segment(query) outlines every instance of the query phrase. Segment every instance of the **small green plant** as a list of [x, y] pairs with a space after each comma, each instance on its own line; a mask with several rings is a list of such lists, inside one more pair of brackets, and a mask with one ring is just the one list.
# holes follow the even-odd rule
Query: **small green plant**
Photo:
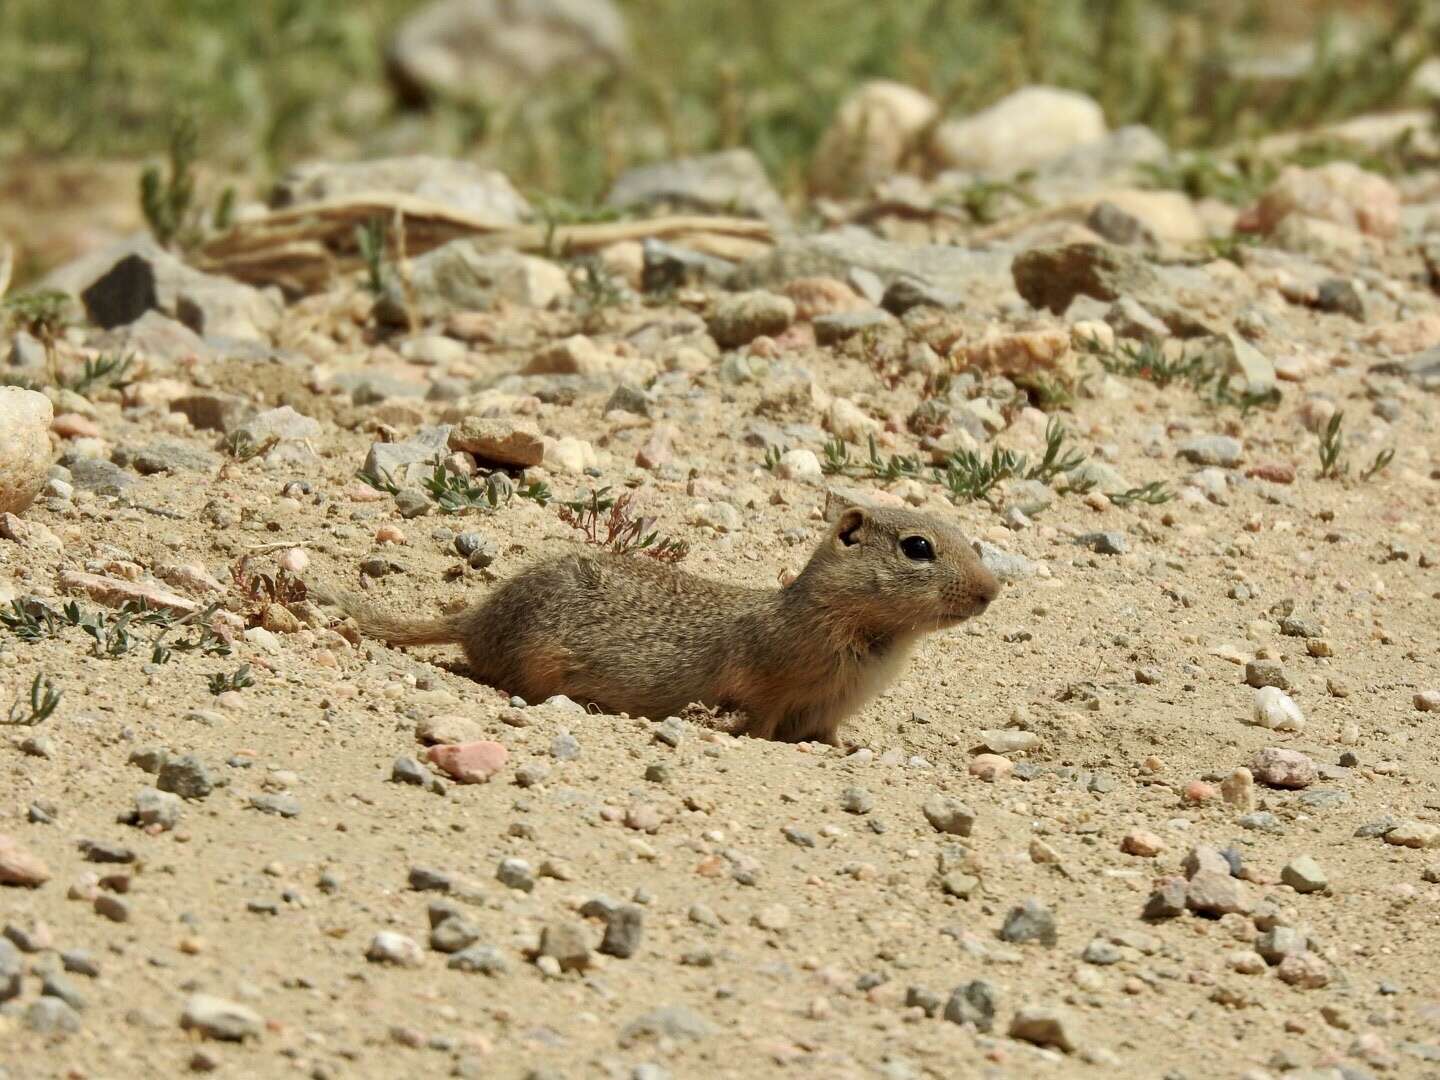
[[73, 303], [70, 295], [55, 289], [37, 289], [8, 297], [3, 302], [6, 323], [12, 328], [22, 330], [39, 341], [45, 353], [47, 365], [52, 381], [58, 382], [55, 345], [66, 325]]
[[933, 474], [935, 481], [946, 487], [953, 501], [991, 500], [991, 492], [1002, 481], [1024, 473], [1027, 461], [1023, 456], [995, 445], [988, 458], [969, 450], [960, 450], [951, 454], [942, 468], [936, 469]]
[[148, 166], [142, 173], [140, 184], [140, 199], [142, 212], [157, 242], [166, 248], [178, 242], [184, 245], [191, 238], [187, 235], [193, 228], [191, 213], [195, 197], [194, 165], [198, 149], [198, 128], [193, 118], [187, 116], [179, 120], [172, 128], [168, 150], [168, 173], [156, 165]]
[[437, 463], [431, 476], [423, 482], [425, 489], [436, 502], [441, 511], [448, 514], [458, 514], [472, 509], [495, 510], [509, 497], [513, 489], [502, 473], [492, 473], [484, 478], [484, 483], [478, 486], [462, 475], [448, 471], [442, 464]]
[[385, 219], [376, 217], [355, 227], [354, 234], [356, 248], [365, 265], [366, 275], [364, 286], [372, 295], [379, 296], [386, 288], [386, 247], [387, 233]]
[[609, 486], [596, 490], [592, 489], [587, 497], [562, 502], [557, 512], [562, 521], [584, 534], [586, 543], [623, 554], [639, 553], [662, 562], [678, 562], [684, 559], [690, 550], [687, 542], [659, 536], [653, 517], [635, 517], [629, 510], [632, 494], [627, 492], [615, 497], [609, 495]]
[[[205, 656], [229, 656], [232, 650], [230, 644], [213, 630], [211, 620], [220, 607], [217, 602], [203, 609], [165, 626], [161, 633], [153, 642], [151, 659], [153, 663], [163, 664], [169, 661], [175, 653], [198, 653]], [[196, 636], [166, 641], [168, 635], [173, 629], [197, 624], [200, 630]]]
[[376, 472], [360, 471], [356, 473], [357, 478], [375, 490], [392, 495], [397, 495], [401, 489], [388, 470], [382, 468]]
[[238, 429], [224, 438], [222, 444], [224, 452], [237, 462], [246, 462], [266, 453], [280, 442], [278, 436], [270, 436], [257, 442], [248, 432], [242, 429]]
[[43, 673], [37, 673], [30, 687], [28, 701], [23, 698], [17, 700], [9, 709], [6, 723], [15, 726], [36, 726], [48, 719], [55, 711], [63, 695], [63, 691], [56, 690], [51, 680]]
[[[23, 642], [34, 643], [46, 638], [56, 638], [67, 626], [78, 625], [79, 616], [78, 609], [73, 603], [67, 606], [67, 615], [60, 615], [42, 601], [17, 599], [11, 602], [10, 611], [0, 610], [0, 622]], [[72, 607], [76, 611], [73, 622], [68, 616], [68, 612]]]
[[1392, 462], [1396, 453], [1395, 448], [1385, 448], [1378, 452], [1370, 465], [1363, 469], [1359, 475], [1360, 479], [1367, 482], [1383, 472]]
[[520, 485], [515, 488], [515, 494], [520, 497], [534, 502], [541, 507], [546, 507], [553, 497], [551, 490], [544, 481], [536, 481]]
[[1344, 460], [1343, 411], [1336, 411], [1330, 418], [1320, 436], [1318, 451], [1320, 466], [1319, 477], [1327, 479], [1339, 479], [1349, 468]]
[[580, 272], [575, 282], [574, 308], [581, 316], [583, 328], [588, 332], [595, 332], [603, 328], [606, 312], [621, 305], [625, 297], [622, 282], [596, 257], [590, 256], [578, 260]]
[[1163, 388], [1178, 380], [1193, 381], [1203, 370], [1203, 360], [1198, 357], [1189, 357], [1183, 347], [1176, 356], [1169, 356], [1162, 346], [1154, 342], [1137, 343], [1122, 341], [1109, 349], [1090, 337], [1085, 342], [1085, 349], [1097, 358], [1103, 369], [1110, 374], [1143, 379]]
[[763, 468], [768, 471], [773, 472], [778, 469], [782, 458], [786, 450], [783, 446], [775, 445], [766, 446], [762, 463]]
[[208, 676], [208, 687], [211, 694], [217, 696], [228, 691], [237, 691], [255, 685], [255, 680], [251, 674], [249, 665], [240, 665], [234, 672], [227, 674], [223, 672], [214, 673]]
[[1044, 456], [1040, 462], [1026, 470], [1024, 478], [1049, 484], [1062, 473], [1067, 473], [1083, 465], [1088, 457], [1077, 449], [1065, 450], [1064, 445], [1069, 433], [1057, 419], [1053, 418], [1046, 424], [1046, 448]]
[[59, 385], [63, 388], [87, 396], [97, 383], [105, 387], [117, 387], [123, 384], [127, 373], [132, 366], [133, 358], [129, 356], [107, 356], [103, 355], [96, 358], [85, 358], [80, 372], [72, 377], [59, 379]]
[[1131, 488], [1123, 492], [1107, 493], [1106, 497], [1117, 506], [1127, 506], [1138, 502], [1150, 505], [1161, 505], [1174, 499], [1174, 495], [1161, 481], [1153, 481], [1141, 487]]

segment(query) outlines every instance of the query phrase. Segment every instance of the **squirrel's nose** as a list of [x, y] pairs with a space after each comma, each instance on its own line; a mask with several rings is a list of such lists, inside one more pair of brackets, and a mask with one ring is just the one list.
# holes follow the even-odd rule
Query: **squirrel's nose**
[[1001, 587], [1000, 580], [988, 572], [976, 581], [974, 593], [976, 602], [982, 609], [988, 606], [999, 594]]

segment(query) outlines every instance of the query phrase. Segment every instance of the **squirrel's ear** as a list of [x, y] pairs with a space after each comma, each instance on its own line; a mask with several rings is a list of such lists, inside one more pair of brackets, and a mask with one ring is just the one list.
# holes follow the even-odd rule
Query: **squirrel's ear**
[[838, 520], [836, 528], [836, 536], [842, 545], [851, 546], [859, 542], [858, 532], [865, 523], [867, 519], [865, 511], [858, 507], [851, 507], [842, 512]]

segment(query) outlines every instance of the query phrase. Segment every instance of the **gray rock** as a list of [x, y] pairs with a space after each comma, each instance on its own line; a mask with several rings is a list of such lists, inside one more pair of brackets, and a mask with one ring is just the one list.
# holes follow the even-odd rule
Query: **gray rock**
[[1095, 243], [1074, 243], [1053, 247], [1029, 249], [1015, 256], [1011, 267], [1016, 289], [1034, 308], [1046, 308], [1056, 315], [1064, 314], [1075, 297], [1082, 295], [1105, 301], [1115, 301], [1128, 294], [1137, 295], [1160, 291], [1161, 283], [1154, 270], [1140, 257], [1121, 248]]
[[722, 296], [716, 301], [708, 322], [709, 331], [722, 348], [737, 348], [762, 335], [774, 336], [784, 332], [796, 318], [795, 303], [787, 297], [764, 291], [749, 291]]
[[641, 285], [644, 292], [651, 293], [703, 285], [719, 285], [729, 279], [736, 269], [734, 263], [675, 244], [648, 237], [642, 244], [643, 259]]
[[832, 345], [864, 332], [895, 324], [894, 317], [882, 309], [830, 313], [817, 316], [811, 321], [818, 345]]
[[183, 323], [152, 309], [130, 324], [94, 336], [88, 343], [97, 349], [110, 354], [142, 357], [152, 364], [163, 365], [179, 364], [193, 359], [216, 360], [221, 354], [198, 334]]
[[1032, 188], [1045, 194], [1045, 202], [1062, 202], [1110, 187], [1138, 186], [1149, 177], [1144, 166], [1163, 163], [1170, 155], [1169, 147], [1150, 129], [1141, 125], [1130, 125], [1109, 132], [1101, 139], [1078, 146], [1037, 168]]
[[750, 149], [737, 148], [701, 156], [661, 162], [630, 169], [618, 178], [607, 197], [607, 205], [620, 209], [637, 209], [652, 213], [700, 213], [761, 218], [779, 226], [788, 225], [789, 217], [783, 201], [771, 183], [762, 164]]
[[922, 809], [927, 821], [939, 832], [950, 835], [970, 836], [976, 819], [976, 813], [967, 805], [955, 798], [938, 794], [928, 798]]
[[414, 106], [436, 99], [455, 101], [492, 109], [497, 102], [520, 101], [555, 77], [597, 77], [614, 68], [629, 55], [628, 36], [621, 8], [611, 0], [437, 0], [418, 9], [401, 23], [387, 49], [387, 70], [403, 102]]
[[168, 760], [160, 767], [156, 787], [163, 792], [171, 792], [185, 799], [203, 799], [213, 791], [215, 784], [206, 766], [194, 755], [187, 754], [175, 759]]
[[1105, 321], [1114, 331], [1117, 337], [1134, 340], [1150, 344], [1156, 344], [1171, 336], [1170, 328], [1138, 301], [1128, 296], [1117, 299], [1106, 312]]
[[1440, 390], [1440, 346], [1436, 346], [1413, 356], [1404, 361], [1383, 363], [1374, 365], [1369, 369], [1371, 373], [1399, 376], [1426, 390]]
[[41, 992], [43, 996], [58, 998], [77, 1012], [85, 1011], [87, 1001], [71, 980], [56, 972], [49, 972], [43, 977]]
[[1256, 811], [1243, 814], [1236, 822], [1243, 828], [1268, 834], [1278, 835], [1284, 833], [1284, 826], [1276, 815], [1269, 811]]
[[407, 755], [396, 756], [392, 764], [391, 781], [425, 787], [429, 785], [433, 777], [429, 770], [417, 760]]
[[1187, 897], [1187, 885], [1183, 879], [1171, 877], [1162, 880], [1148, 898], [1142, 914], [1143, 918], [1152, 921], [1177, 917], [1186, 911]]
[[82, 299], [90, 320], [106, 331], [145, 325], [141, 332], [124, 338], [136, 346], [135, 352], [175, 359], [184, 358], [175, 347], [181, 339], [165, 336], [164, 327], [172, 319], [197, 341], [200, 335], [255, 341], [264, 338], [280, 324], [281, 304], [269, 294], [233, 279], [198, 271], [158, 245], [149, 235], [140, 235], [88, 254], [50, 273], [43, 285]]
[[712, 1023], [684, 1005], [662, 1007], [645, 1014], [625, 1026], [620, 1033], [619, 1041], [622, 1048], [644, 1041], [667, 1039], [677, 1042], [694, 1042], [713, 1035], [716, 1030]]
[[472, 923], [456, 914], [445, 918], [432, 928], [430, 935], [430, 944], [432, 949], [449, 954], [457, 953], [474, 944], [480, 937], [480, 930]]
[[1281, 881], [1302, 894], [1324, 891], [1329, 885], [1328, 877], [1315, 859], [1309, 856], [1300, 856], [1290, 862], [1281, 870]]
[[100, 974], [99, 966], [91, 954], [82, 950], [66, 950], [59, 955], [65, 971], [93, 978], [98, 978]]
[[1291, 614], [1283, 617], [1279, 621], [1280, 632], [1285, 636], [1296, 637], [1307, 639], [1323, 637], [1323, 628], [1317, 620]]
[[454, 312], [490, 310], [501, 302], [542, 310], [573, 291], [564, 269], [547, 260], [518, 252], [485, 250], [477, 241], [460, 238], [412, 260], [408, 295], [398, 282], [390, 281], [376, 303], [375, 314], [381, 321], [393, 326], [407, 326], [409, 317], [408, 303], [413, 299], [416, 316], [423, 321], [440, 320]]
[[536, 881], [533, 869], [526, 860], [511, 857], [502, 860], [497, 869], [496, 878], [503, 884], [510, 888], [529, 893], [534, 889]]
[[25, 967], [24, 958], [14, 944], [7, 939], [0, 937], [0, 1003], [18, 996], [21, 992], [22, 978]]
[[585, 926], [572, 921], [547, 923], [542, 930], [539, 951], [539, 956], [553, 958], [562, 971], [583, 970], [591, 963], [588, 935]]
[[1306, 935], [1297, 929], [1286, 926], [1276, 926], [1259, 935], [1255, 942], [1255, 950], [1271, 965], [1277, 964], [1287, 956], [1302, 953], [1308, 950]]
[[409, 937], [392, 931], [380, 931], [373, 936], [367, 948], [366, 959], [373, 963], [382, 963], [405, 967], [418, 967], [423, 963], [424, 955], [419, 944]]
[[1128, 550], [1128, 542], [1124, 534], [1116, 531], [1085, 533], [1076, 539], [1079, 544], [1099, 554], [1110, 555], [1125, 555]]
[[1108, 242], [1122, 246], [1155, 246], [1156, 236], [1143, 221], [1109, 201], [1102, 199], [1093, 206], [1086, 219], [1086, 225]]
[[1039, 565], [1021, 555], [1010, 553], [986, 541], [974, 541], [973, 546], [980, 557], [982, 564], [1003, 582], [1011, 582], [1034, 577], [1039, 571]]
[[1366, 316], [1365, 307], [1363, 300], [1353, 281], [1347, 278], [1331, 278], [1319, 283], [1315, 303], [1318, 310], [1345, 315], [1359, 322], [1363, 322]]
[[411, 889], [419, 891], [449, 892], [452, 887], [452, 881], [449, 875], [441, 871], [421, 866], [412, 866], [408, 874], [408, 884]]
[[1178, 456], [1194, 464], [1232, 468], [1240, 464], [1244, 456], [1244, 446], [1240, 440], [1232, 437], [1231, 436], [1204, 436], [1189, 440], [1178, 448]]
[[617, 410], [648, 418], [652, 413], [650, 400], [643, 388], [627, 382], [622, 382], [616, 386], [605, 407], [606, 412]]
[[290, 406], [286, 405], [259, 413], [235, 427], [234, 432], [241, 441], [256, 446], [261, 446], [272, 440], [281, 441], [295, 441], [317, 438], [322, 434], [323, 428], [319, 421], [298, 412]]
[[255, 1011], [243, 1005], [207, 994], [195, 993], [186, 1001], [181, 1018], [181, 1026], [184, 1030], [197, 1032], [206, 1037], [227, 1041], [243, 1041], [250, 1038], [258, 1038], [263, 1029], [263, 1020]]
[[862, 815], [870, 813], [874, 806], [874, 796], [864, 788], [857, 786], [846, 787], [841, 793], [840, 800], [841, 809], [848, 813]]
[[1009, 912], [1000, 932], [1001, 939], [1014, 944], [1037, 944], [1053, 947], [1058, 941], [1054, 917], [1051, 911], [1036, 899], [1030, 898]]
[[1217, 338], [1206, 355], [1228, 374], [1241, 377], [1242, 382], [1239, 388], [1255, 394], [1271, 393], [1277, 389], [1277, 377], [1272, 361], [1240, 335], [1231, 332]]
[[943, 1015], [945, 1020], [958, 1024], [972, 1024], [980, 1033], [988, 1033], [993, 1029], [997, 1003], [997, 995], [993, 985], [981, 980], [975, 980], [955, 987], [946, 1003]]
[[361, 470], [376, 477], [388, 476], [401, 486], [407, 483], [417, 483], [433, 474], [434, 464], [448, 453], [448, 441], [451, 430], [450, 424], [421, 428], [412, 438], [390, 443], [373, 443]]
[[888, 284], [881, 301], [882, 309], [898, 317], [917, 307], [932, 307], [947, 310], [960, 309], [965, 302], [962, 294], [941, 288], [922, 278], [902, 276]]
[[905, 1004], [907, 1008], [921, 1008], [927, 1017], [934, 1017], [940, 1012], [944, 1004], [940, 996], [927, 988], [916, 986], [909, 986], [906, 991]]
[[1290, 689], [1290, 682], [1281, 665], [1278, 661], [1267, 659], [1254, 659], [1246, 662], [1244, 675], [1246, 684], [1253, 688], [1273, 687], [1283, 691]]
[[1228, 869], [1224, 872], [1208, 869], [1199, 871], [1191, 877], [1187, 887], [1187, 905], [1191, 910], [1204, 915], [1218, 916], [1234, 913], [1243, 913], [1249, 910], [1251, 905], [1245, 893], [1242, 883], [1232, 876]]
[[966, 296], [969, 304], [976, 308], [988, 307], [1015, 298], [1008, 271], [1011, 256], [1005, 251], [975, 251], [950, 245], [913, 245], [877, 239], [867, 231], [856, 228], [783, 240], [765, 255], [741, 264], [729, 283], [732, 288], [749, 289], [781, 285], [796, 278], [819, 276], [854, 282], [856, 270], [872, 275], [885, 287], [904, 276], [926, 281], [930, 286]]
[[1297, 789], [1307, 787], [1317, 779], [1318, 772], [1313, 760], [1301, 752], [1281, 748], [1269, 747], [1256, 752], [1251, 764], [1251, 770], [1257, 780], [1272, 787]]
[[217, 455], [209, 451], [198, 449], [177, 441], [161, 440], [139, 448], [119, 447], [112, 454], [112, 461], [118, 465], [131, 467], [143, 475], [182, 472], [210, 472], [218, 468], [220, 460]]
[[252, 808], [266, 814], [287, 818], [298, 817], [303, 809], [298, 799], [290, 795], [277, 793], [266, 793], [249, 797], [249, 804]]
[[1074, 1022], [1068, 1014], [1057, 1008], [1024, 1007], [1017, 1011], [1010, 1022], [1008, 1033], [1010, 1037], [1044, 1047], [1051, 1047], [1067, 1053], [1073, 1052], [1077, 1046], [1074, 1031]]
[[1108, 966], [1118, 963], [1123, 959], [1123, 955], [1118, 947], [1105, 939], [1097, 937], [1089, 942], [1083, 951], [1081, 957], [1084, 962], [1099, 966]]
[[136, 860], [133, 850], [122, 845], [102, 842], [83, 838], [78, 845], [88, 861], [97, 863], [123, 865], [132, 863]]
[[162, 830], [172, 830], [180, 818], [182, 808], [181, 797], [174, 793], [161, 791], [151, 787], [144, 787], [135, 795], [135, 805], [134, 818], [136, 824], [142, 827], [158, 826]]
[[581, 750], [580, 743], [574, 736], [563, 732], [552, 740], [549, 750], [550, 755], [557, 761], [570, 761], [579, 757]]
[[77, 488], [103, 495], [120, 495], [137, 482], [134, 475], [105, 459], [67, 454], [62, 456], [60, 463], [70, 469], [72, 482]]
[[643, 933], [644, 911], [636, 904], [621, 904], [606, 912], [606, 929], [598, 951], [619, 958], [631, 958], [639, 948]]
[[52, 1035], [66, 1035], [79, 1031], [81, 1024], [79, 1016], [73, 1008], [63, 1000], [54, 996], [43, 996], [31, 1003], [25, 1013], [24, 1022], [26, 1027], [37, 1034]]
[[271, 200], [278, 208], [345, 199], [360, 195], [410, 195], [495, 225], [515, 225], [531, 219], [531, 207], [502, 173], [465, 160], [422, 155], [345, 162], [313, 162], [292, 167], [278, 181]]
[[452, 955], [446, 964], [448, 968], [469, 973], [478, 973], [494, 976], [506, 974], [509, 970], [509, 964], [500, 950], [492, 946], [483, 946], [473, 945]]

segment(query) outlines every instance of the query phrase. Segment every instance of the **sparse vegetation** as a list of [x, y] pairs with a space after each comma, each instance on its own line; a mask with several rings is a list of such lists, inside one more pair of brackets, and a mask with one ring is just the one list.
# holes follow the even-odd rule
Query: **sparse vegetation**
[[168, 144], [168, 170], [164, 172], [156, 164], [146, 167], [140, 179], [140, 202], [143, 215], [156, 241], [163, 246], [186, 246], [195, 239], [196, 225], [193, 215], [196, 188], [194, 168], [198, 153], [198, 128], [193, 118], [185, 115], [174, 124]]
[[240, 665], [234, 672], [228, 673], [220, 672], [209, 675], [207, 683], [210, 693], [217, 696], [228, 691], [237, 691], [254, 685], [255, 681], [251, 673], [249, 665]]
[[1106, 497], [1115, 505], [1123, 507], [1139, 502], [1149, 505], [1161, 505], [1172, 500], [1174, 495], [1163, 482], [1154, 481], [1140, 487], [1129, 489], [1123, 492], [1106, 493]]
[[284, 607], [306, 601], [308, 590], [303, 581], [281, 566], [273, 575], [264, 572], [250, 573], [248, 569], [250, 556], [242, 556], [231, 565], [230, 570], [233, 588], [243, 604], [248, 624], [253, 626], [263, 623], [269, 607], [276, 605]]
[[612, 498], [609, 487], [602, 487], [581, 498], [560, 503], [558, 509], [560, 519], [584, 535], [587, 544], [622, 554], [641, 554], [662, 562], [680, 562], [689, 553], [689, 545], [684, 541], [661, 536], [655, 528], [654, 518], [634, 516], [629, 508], [634, 495], [628, 491]]
[[1330, 418], [1320, 435], [1318, 454], [1320, 464], [1319, 475], [1321, 479], [1338, 479], [1348, 471], [1348, 464], [1344, 459], [1343, 411], [1336, 411]]
[[1364, 468], [1359, 474], [1361, 481], [1369, 481], [1387, 469], [1395, 457], [1396, 452], [1395, 448], [1385, 448], [1378, 452], [1370, 465]]
[[10, 706], [5, 723], [12, 726], [32, 727], [41, 724], [55, 712], [63, 695], [63, 691], [57, 690], [49, 677], [41, 671], [35, 675], [29, 690], [28, 697], [19, 698]]

